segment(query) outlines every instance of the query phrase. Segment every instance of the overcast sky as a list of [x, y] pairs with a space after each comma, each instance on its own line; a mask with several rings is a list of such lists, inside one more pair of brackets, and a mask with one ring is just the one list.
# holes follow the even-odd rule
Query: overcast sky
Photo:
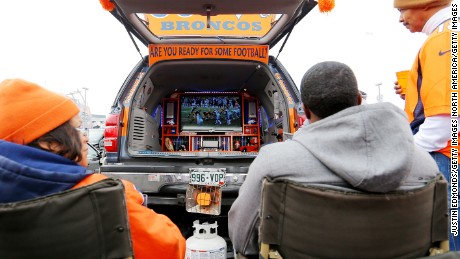
[[[15, 1], [0, 1], [0, 31], [2, 36], [0, 43], [0, 80], [7, 78], [23, 78], [37, 83], [47, 88], [66, 94], [87, 87], [87, 102], [93, 114], [107, 114], [121, 85], [140, 57], [123, 26], [109, 13], [102, 9], [98, 0], [69, 1], [55, 0], [29, 0]], [[381, 90], [385, 101], [390, 101], [402, 108], [404, 103], [394, 94], [392, 89], [396, 71], [410, 69], [416, 54], [426, 37], [422, 34], [412, 34], [398, 22], [399, 12], [392, 7], [393, 0], [336, 0], [336, 7], [330, 14], [320, 13], [317, 7], [296, 27], [279, 58], [298, 86], [305, 71], [314, 64], [327, 60], [334, 60], [348, 64], [356, 73], [360, 89], [368, 93], [368, 103], [373, 103], [377, 101], [378, 90], [377, 83], [382, 83]], [[279, 52], [275, 48], [270, 50], [270, 54], [276, 56]], [[141, 45], [143, 54], [147, 54], [147, 48]]]

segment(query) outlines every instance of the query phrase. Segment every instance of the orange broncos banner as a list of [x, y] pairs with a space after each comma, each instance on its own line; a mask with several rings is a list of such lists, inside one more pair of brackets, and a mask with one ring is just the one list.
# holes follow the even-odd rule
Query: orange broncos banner
[[202, 15], [182, 14], [145, 14], [148, 28], [152, 31], [152, 33], [158, 36], [197, 35], [241, 36], [260, 37], [267, 33], [271, 29], [277, 15], [271, 14], [244, 14], [222, 15], [211, 16], [209, 23], [209, 27], [207, 27], [208, 22], [207, 17]]
[[268, 45], [234, 45], [230, 46], [220, 45], [165, 45], [149, 44], [149, 64], [150, 66], [155, 63], [162, 60], [193, 59], [229, 59], [248, 60], [257, 61], [268, 64]]

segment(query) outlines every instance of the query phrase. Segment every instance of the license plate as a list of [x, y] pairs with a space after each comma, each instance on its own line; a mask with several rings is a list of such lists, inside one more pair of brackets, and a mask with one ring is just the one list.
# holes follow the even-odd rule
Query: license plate
[[189, 184], [196, 185], [217, 186], [224, 186], [225, 184], [225, 180], [226, 174], [225, 169], [217, 168], [218, 169], [211, 168], [213, 169], [203, 169], [201, 168], [197, 169], [193, 168], [195, 169], [190, 169], [190, 180]]

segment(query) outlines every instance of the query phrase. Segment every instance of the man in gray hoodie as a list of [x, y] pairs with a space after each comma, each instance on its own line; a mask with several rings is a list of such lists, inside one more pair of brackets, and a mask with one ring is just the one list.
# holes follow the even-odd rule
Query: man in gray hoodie
[[433, 179], [438, 171], [437, 165], [428, 153], [414, 145], [413, 138], [406, 116], [402, 110], [389, 103], [381, 103], [369, 105], [360, 105], [362, 100], [354, 73], [347, 65], [338, 62], [326, 61], [315, 65], [306, 72], [301, 82], [301, 97], [309, 124], [304, 124], [294, 135], [292, 140], [263, 146], [257, 157], [250, 166], [247, 177], [240, 189], [238, 197], [229, 211], [229, 233], [235, 252], [245, 255], [256, 255], [259, 251], [258, 240], [259, 212], [261, 197], [262, 182], [265, 177], [292, 180], [297, 182], [336, 186], [358, 190], [383, 193], [389, 191], [424, 187], [427, 182]]

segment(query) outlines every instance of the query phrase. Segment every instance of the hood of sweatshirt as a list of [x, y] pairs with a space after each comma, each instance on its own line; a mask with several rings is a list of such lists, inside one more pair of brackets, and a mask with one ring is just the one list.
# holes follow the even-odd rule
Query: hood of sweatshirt
[[386, 192], [398, 188], [410, 172], [412, 166], [414, 151], [413, 137], [405, 113], [397, 107], [389, 103], [378, 103], [378, 104], [355, 106], [342, 111], [319, 121], [302, 127], [294, 136], [293, 140], [299, 142], [327, 167], [356, 188], [367, 191], [380, 192]]
[[0, 140], [0, 202], [4, 203], [25, 200], [51, 194], [72, 188], [73, 186], [84, 178], [92, 173], [73, 161], [61, 156], [35, 148]]

